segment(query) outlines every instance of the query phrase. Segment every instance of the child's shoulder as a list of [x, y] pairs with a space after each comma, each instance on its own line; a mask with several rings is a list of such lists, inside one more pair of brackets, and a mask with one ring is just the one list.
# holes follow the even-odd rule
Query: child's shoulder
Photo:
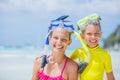
[[86, 50], [82, 47], [78, 47], [80, 48], [76, 48], [75, 51], [81, 51], [79, 52], [84, 51]]
[[72, 59], [68, 58], [68, 63], [66, 64], [70, 67], [68, 68], [74, 68], [72, 67], [77, 68], [78, 68], [78, 64], [74, 61]]
[[104, 47], [100, 47], [100, 51], [104, 52], [102, 53], [107, 53], [108, 55], [109, 51], [108, 50], [103, 48]]
[[35, 58], [34, 63], [39, 64], [40, 64], [42, 57], [43, 56], [39, 56]]
[[110, 56], [110, 52], [108, 50], [101, 47], [100, 48], [99, 52], [104, 56], [107, 57], [105, 56]]

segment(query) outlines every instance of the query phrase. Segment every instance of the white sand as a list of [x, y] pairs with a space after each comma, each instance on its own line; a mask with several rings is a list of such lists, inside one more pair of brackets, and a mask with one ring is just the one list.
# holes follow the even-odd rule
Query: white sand
[[[38, 54], [39, 56], [41, 52], [40, 51], [28, 50], [30, 51], [24, 50], [0, 50], [0, 80], [31, 80], [32, 74], [33, 63], [36, 56], [37, 58]], [[111, 53], [113, 64], [113, 70], [116, 80], [119, 80], [120, 78], [120, 57], [119, 59], [120, 55], [120, 50], [119, 52], [111, 51]], [[103, 79], [106, 80], [106, 77]]]

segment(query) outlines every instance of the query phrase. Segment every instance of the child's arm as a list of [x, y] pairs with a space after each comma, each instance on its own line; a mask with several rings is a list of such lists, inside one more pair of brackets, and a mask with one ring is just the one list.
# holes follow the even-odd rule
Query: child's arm
[[115, 80], [114, 76], [112, 70], [113, 72], [112, 67], [112, 60], [109, 52], [107, 51], [106, 59], [105, 62], [105, 66], [107, 78], [107, 80]]
[[115, 80], [113, 73], [114, 72], [108, 72], [110, 73], [106, 73], [107, 77], [107, 80]]
[[40, 67], [41, 57], [39, 57], [35, 59], [34, 64], [32, 77], [32, 80], [38, 80], [38, 73], [40, 69]]
[[66, 80], [78, 80], [78, 64], [73, 61], [69, 59], [69, 61], [67, 65], [68, 77], [68, 79]]

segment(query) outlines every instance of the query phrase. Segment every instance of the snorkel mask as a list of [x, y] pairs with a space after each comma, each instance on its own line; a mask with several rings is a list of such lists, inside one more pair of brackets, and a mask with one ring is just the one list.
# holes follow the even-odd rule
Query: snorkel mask
[[87, 16], [86, 17], [79, 20], [77, 24], [78, 24], [78, 30], [81, 31], [89, 24], [94, 23], [95, 24], [99, 24], [100, 26], [100, 21], [101, 19], [99, 15], [97, 14], [91, 14]]
[[90, 60], [90, 53], [88, 49], [86, 44], [80, 35], [81, 31], [89, 24], [94, 23], [95, 24], [99, 24], [100, 26], [100, 21], [101, 19], [99, 15], [97, 14], [93, 14], [86, 16], [86, 17], [79, 20], [77, 24], [78, 25], [78, 29], [80, 33], [74, 32], [74, 35], [78, 38], [82, 45], [85, 50], [85, 51], [87, 54], [87, 58], [85, 62], [79, 62], [79, 63], [80, 69], [79, 67], [78, 73], [82, 73], [84, 69], [85, 69], [88, 64]]
[[72, 22], [68, 20], [64, 20], [69, 16], [65, 15], [63, 16], [62, 16], [56, 19], [51, 21], [50, 25], [47, 36], [46, 37], [45, 42], [44, 51], [42, 57], [41, 68], [43, 68], [46, 64], [50, 62], [49, 58], [48, 60], [47, 58], [47, 54], [49, 43], [49, 42], [48, 38], [51, 32], [55, 29], [59, 27], [60, 27], [71, 33], [75, 32], [74, 31], [74, 28]]
[[57, 19], [56, 20], [52, 20], [49, 28], [48, 32], [50, 32], [59, 27], [60, 27], [66, 30], [67, 31], [72, 33], [74, 31], [73, 24], [72, 22], [68, 20], [63, 20], [65, 19], [69, 16], [62, 16]]

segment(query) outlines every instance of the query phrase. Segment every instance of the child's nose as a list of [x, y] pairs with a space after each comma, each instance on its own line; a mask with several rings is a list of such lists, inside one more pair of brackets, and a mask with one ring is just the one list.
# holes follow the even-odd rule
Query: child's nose
[[94, 38], [96, 37], [93, 33], [91, 37]]
[[57, 42], [59, 44], [63, 43], [62, 42], [61, 39], [58, 39]]

